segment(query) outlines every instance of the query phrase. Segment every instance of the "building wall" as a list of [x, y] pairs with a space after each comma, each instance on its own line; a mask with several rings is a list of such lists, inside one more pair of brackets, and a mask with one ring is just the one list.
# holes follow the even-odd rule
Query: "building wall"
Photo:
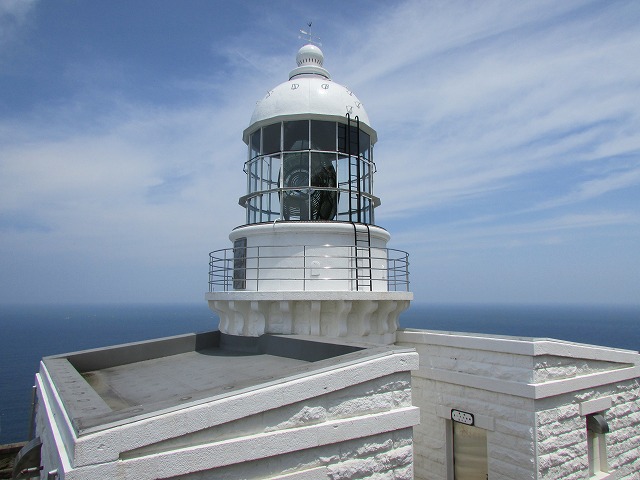
[[[55, 392], [39, 381], [40, 409], [38, 413], [38, 434], [46, 440], [43, 452], [44, 474], [57, 467], [61, 479], [72, 480], [107, 478], [127, 480], [237, 478], [261, 478], [270, 477], [300, 479], [335, 478], [413, 478], [412, 427], [419, 422], [419, 410], [412, 405], [410, 368], [417, 368], [417, 355], [409, 350], [377, 356], [364, 362], [348, 362], [310, 376], [294, 376], [284, 381], [238, 394], [214, 399], [210, 402], [111, 427], [101, 431], [62, 441], [61, 432], [66, 428], [62, 412], [56, 409]], [[39, 377], [47, 376], [43, 370]]]
[[535, 479], [535, 465], [533, 459], [535, 432], [535, 413], [533, 400], [470, 385], [461, 385], [447, 381], [448, 372], [459, 372], [479, 379], [494, 377], [507, 381], [531, 376], [531, 359], [520, 355], [433, 344], [429, 336], [404, 332], [399, 333], [397, 345], [415, 347], [420, 357], [420, 369], [414, 372], [412, 381], [414, 404], [421, 408], [421, 424], [414, 428], [415, 479], [447, 480], [453, 465], [447, 445], [450, 440], [450, 413], [452, 408], [475, 414], [476, 425], [487, 430], [490, 479], [494, 480]]
[[[567, 479], [588, 479], [589, 471], [587, 444], [586, 415], [593, 413], [602, 413], [610, 427], [610, 433], [606, 434], [607, 456], [610, 472], [616, 474], [612, 478], [623, 480], [632, 480], [640, 478], [640, 385], [637, 379], [575, 392], [538, 401], [536, 416], [538, 466], [540, 479], [549, 480], [560, 478]], [[608, 478], [604, 475], [597, 478]]]
[[[408, 371], [379, 378], [322, 396], [296, 403], [248, 417], [191, 435], [123, 454], [123, 461], [134, 460], [163, 452], [173, 451], [189, 446], [262, 437], [267, 445], [272, 445], [268, 440], [269, 433], [280, 442], [294, 441], [302, 447], [306, 436], [313, 436], [312, 427], [318, 427], [347, 419], [369, 416], [375, 423], [374, 417], [378, 414], [411, 407], [411, 380]], [[339, 433], [330, 443], [277, 455], [277, 449], [273, 449], [272, 454], [250, 461], [243, 462], [236, 458], [229, 458], [228, 465], [219, 468], [173, 477], [188, 480], [282, 477], [301, 478], [329, 478], [333, 479], [366, 478], [384, 475], [388, 478], [408, 479], [413, 478], [412, 463], [412, 428], [366, 436], [366, 425], [359, 426], [354, 421], [350, 435], [358, 438], [341, 441]], [[320, 433], [316, 442], [322, 443]]]
[[226, 334], [248, 336], [259, 336], [265, 333], [308, 335], [375, 344], [391, 344], [395, 342], [398, 316], [409, 306], [412, 294], [408, 292], [213, 292], [205, 295], [210, 309], [220, 317], [219, 330]]
[[[559, 478], [580, 479], [589, 477], [589, 467], [587, 443], [586, 416], [595, 413], [602, 413], [610, 428], [610, 433], [606, 435], [608, 471], [615, 472], [615, 478], [628, 480], [640, 478], [640, 392], [640, 379], [633, 379], [597, 386], [537, 400], [536, 409], [537, 450], [539, 478], [549, 480]], [[595, 359], [572, 358], [546, 355], [534, 358], [534, 377], [537, 383], [552, 382], [593, 375], [613, 370], [611, 362]], [[599, 478], [607, 478], [604, 472]]]
[[218, 479], [225, 480], [275, 478], [294, 480], [330, 479], [337, 480], [346, 479], [391, 478], [401, 480], [413, 479], [412, 459], [412, 433], [410, 428], [341, 443], [313, 448], [265, 459], [233, 465], [207, 472], [200, 472], [184, 476], [173, 477], [174, 479], [189, 480], [201, 480]]
[[[420, 358], [420, 368], [412, 373], [413, 403], [421, 409], [421, 424], [414, 428], [414, 463], [415, 479], [453, 480], [451, 426], [451, 408], [471, 413], [475, 416], [475, 425], [486, 430], [489, 478], [493, 480], [522, 479], [588, 479], [586, 415], [603, 411], [611, 430], [606, 436], [609, 470], [624, 480], [637, 479], [640, 471], [640, 355], [630, 352], [542, 339], [527, 339], [417, 330], [398, 330], [397, 345], [415, 348]], [[604, 474], [597, 478], [610, 478]]]
[[229, 238], [233, 242], [239, 238], [246, 238], [246, 283], [242, 291], [325, 291], [332, 292], [357, 291], [357, 272], [361, 275], [365, 265], [370, 268], [371, 291], [384, 292], [388, 290], [387, 252], [386, 247], [390, 237], [388, 232], [381, 227], [358, 225], [359, 247], [369, 247], [357, 249], [354, 225], [348, 222], [298, 222], [294, 221], [251, 225], [233, 230]]
[[41, 465], [45, 466], [46, 471], [42, 472], [46, 474], [50, 471], [58, 470], [63, 471], [62, 464], [58, 451], [57, 446], [51, 426], [46, 420], [46, 411], [42, 406], [38, 406], [38, 410], [36, 418], [36, 436], [40, 438], [42, 442], [41, 453]]

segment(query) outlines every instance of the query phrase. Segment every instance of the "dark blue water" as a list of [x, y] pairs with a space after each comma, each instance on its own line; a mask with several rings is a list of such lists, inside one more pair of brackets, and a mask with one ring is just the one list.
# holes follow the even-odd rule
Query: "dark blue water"
[[532, 337], [548, 337], [576, 342], [640, 351], [640, 306], [554, 306], [532, 305], [527, 306], [487, 305], [421, 305], [416, 308], [412, 307], [401, 316], [401, 326], [406, 327], [519, 336]]
[[0, 306], [0, 329], [2, 341], [0, 347], [0, 444], [16, 442], [26, 439], [28, 433], [31, 397], [31, 390], [40, 359], [44, 356], [185, 333], [215, 330], [219, 321], [203, 301], [202, 305], [181, 305], [159, 306], [140, 305], [114, 306], [26, 306], [13, 307]]
[[[0, 443], [23, 441], [27, 435], [32, 387], [39, 362], [43, 356], [178, 334], [216, 329], [218, 321], [203, 301], [202, 305], [138, 306], [0, 306], [0, 329], [2, 341], [0, 348]], [[585, 343], [635, 350], [640, 349], [640, 307], [478, 306], [414, 305], [401, 316], [401, 326], [408, 327], [534, 337], [549, 337]]]

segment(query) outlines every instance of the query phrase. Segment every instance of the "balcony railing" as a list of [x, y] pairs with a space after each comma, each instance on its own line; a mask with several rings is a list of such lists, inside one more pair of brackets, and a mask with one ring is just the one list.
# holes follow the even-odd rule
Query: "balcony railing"
[[409, 268], [408, 253], [400, 250], [376, 247], [344, 246], [328, 246], [291, 245], [287, 246], [262, 246], [220, 249], [210, 253], [209, 272], [209, 291], [357, 291], [409, 291]]

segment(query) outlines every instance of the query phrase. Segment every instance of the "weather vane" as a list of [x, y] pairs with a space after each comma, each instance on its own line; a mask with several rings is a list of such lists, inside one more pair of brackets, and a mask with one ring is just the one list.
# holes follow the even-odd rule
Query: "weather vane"
[[322, 46], [323, 45], [319, 42], [320, 38], [316, 36], [312, 36], [311, 31], [312, 22], [308, 22], [307, 24], [308, 28], [307, 31], [305, 31], [301, 29], [300, 31], [301, 35], [298, 37], [302, 39], [304, 38], [308, 43], [314, 44], [318, 46]]

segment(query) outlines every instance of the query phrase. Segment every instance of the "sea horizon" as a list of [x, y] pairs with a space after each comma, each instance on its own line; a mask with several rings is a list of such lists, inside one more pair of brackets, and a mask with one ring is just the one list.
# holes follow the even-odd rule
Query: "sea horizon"
[[[160, 304], [139, 303], [11, 304], [0, 305], [0, 326], [4, 334], [5, 343], [0, 352], [0, 444], [12, 443], [26, 440], [30, 413], [31, 389], [40, 359], [45, 356], [195, 332], [217, 330], [218, 317], [209, 310], [206, 302], [198, 303], [184, 302]], [[547, 338], [636, 351], [640, 350], [640, 305], [604, 305], [492, 303], [437, 303], [413, 302], [409, 309], [400, 315], [400, 327], [522, 337]]]

